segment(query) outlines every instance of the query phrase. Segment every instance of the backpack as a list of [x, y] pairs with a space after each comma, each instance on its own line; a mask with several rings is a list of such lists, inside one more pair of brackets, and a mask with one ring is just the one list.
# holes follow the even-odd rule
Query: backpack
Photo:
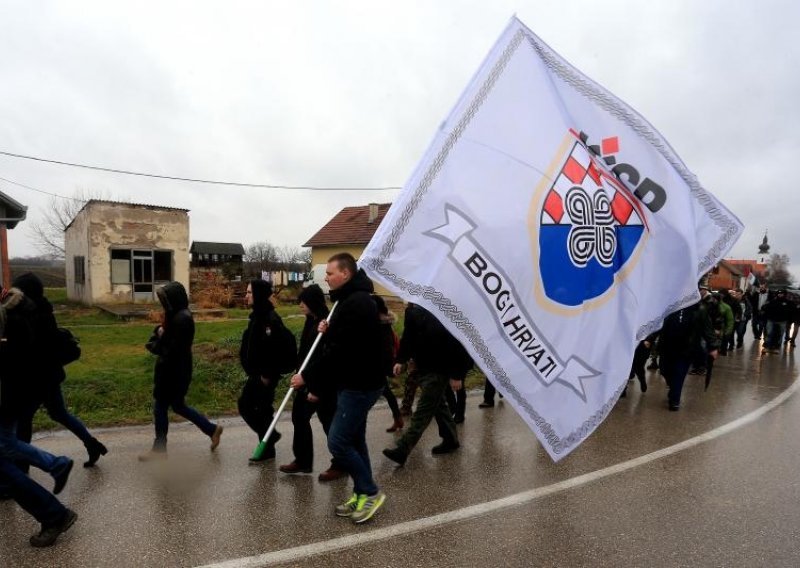
[[296, 371], [298, 367], [297, 354], [297, 343], [295, 335], [287, 328], [278, 317], [270, 326], [271, 332], [270, 341], [271, 345], [269, 351], [270, 363], [274, 366], [275, 370], [281, 374], [286, 374]]
[[71, 331], [65, 328], [58, 328], [55, 338], [55, 353], [57, 362], [62, 366], [66, 365], [79, 359], [81, 355], [81, 350], [78, 338], [73, 335]]

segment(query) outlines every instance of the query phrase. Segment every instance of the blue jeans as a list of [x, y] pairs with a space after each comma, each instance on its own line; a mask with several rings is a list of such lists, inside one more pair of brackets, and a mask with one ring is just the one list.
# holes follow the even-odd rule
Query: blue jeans
[[668, 395], [668, 402], [671, 407], [679, 407], [680, 403], [682, 390], [686, 376], [691, 365], [689, 358], [673, 357], [662, 354], [660, 360], [660, 372], [665, 378], [669, 388]]
[[22, 508], [44, 526], [49, 526], [59, 523], [67, 512], [66, 508], [49, 492], [23, 472], [13, 463], [4, 457], [0, 457], [0, 484]]
[[64, 467], [68, 461], [68, 458], [61, 456], [55, 456], [32, 445], [18, 439], [14, 428], [8, 427], [0, 427], [0, 460], [5, 460], [24, 464], [24, 466], [31, 465], [46, 472], [51, 473]]
[[168, 411], [170, 407], [176, 413], [190, 421], [209, 437], [215, 432], [216, 425], [211, 422], [204, 416], [194, 409], [186, 405], [182, 396], [180, 399], [169, 401], [155, 399], [153, 411], [154, 417], [156, 438], [154, 444], [154, 450], [166, 450], [167, 436], [169, 426]]
[[764, 347], [768, 349], [780, 349], [785, 332], [786, 322], [779, 322], [768, 320], [767, 325], [767, 338]]
[[67, 409], [62, 391], [59, 384], [59, 386], [50, 390], [46, 395], [43, 401], [43, 404], [48, 414], [53, 421], [60, 423], [86, 444], [92, 437], [83, 423], [75, 416], [69, 413]]
[[382, 394], [383, 388], [372, 391], [340, 390], [338, 394], [336, 412], [331, 424], [328, 439], [328, 448], [336, 464], [349, 474], [352, 478], [354, 483], [354, 493], [359, 494], [373, 495], [380, 491], [373, 478], [368, 450], [366, 442], [366, 430], [367, 418], [369, 411]]

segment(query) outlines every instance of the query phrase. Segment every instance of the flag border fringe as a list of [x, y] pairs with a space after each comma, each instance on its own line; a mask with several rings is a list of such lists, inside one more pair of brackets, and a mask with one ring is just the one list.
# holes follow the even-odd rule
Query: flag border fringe
[[[613, 408], [625, 385], [617, 389], [606, 403], [573, 431], [560, 438], [550, 423], [536, 412], [524, 397], [514, 388], [505, 371], [491, 353], [475, 327], [450, 299], [434, 288], [405, 280], [384, 267], [385, 259], [390, 255], [431, 185], [438, 175], [452, 150], [502, 74], [511, 58], [525, 39], [549, 69], [584, 96], [590, 99], [624, 123], [652, 145], [673, 167], [688, 186], [692, 195], [716, 224], [723, 230], [722, 234], [698, 264], [698, 274], [704, 273], [733, 246], [742, 226], [734, 214], [726, 209], [722, 211], [669, 145], [644, 118], [615, 96], [581, 73], [557, 54], [520, 21], [514, 18], [519, 27], [484, 81], [475, 97], [447, 138], [401, 213], [386, 216], [395, 222], [377, 257], [363, 258], [366, 264], [384, 280], [386, 284], [413, 296], [420, 296], [438, 308], [464, 335], [495, 377], [520, 407], [525, 411], [549, 446], [548, 450], [555, 458], [579, 443], [603, 421]], [[640, 327], [636, 337], [644, 337], [657, 327], [667, 315], [695, 301], [697, 291], [692, 291], [669, 306], [661, 316]]]

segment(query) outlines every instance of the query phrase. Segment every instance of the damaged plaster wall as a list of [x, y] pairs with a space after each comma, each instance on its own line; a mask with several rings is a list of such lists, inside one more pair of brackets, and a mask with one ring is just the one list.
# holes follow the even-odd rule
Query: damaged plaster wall
[[[88, 220], [88, 213], [86, 209], [82, 209], [77, 215], [65, 232], [65, 262], [67, 295], [68, 299], [90, 304], [92, 303], [91, 288], [91, 277], [89, 249], [87, 226]], [[84, 257], [85, 277], [85, 284], [75, 283], [75, 274], [74, 259], [77, 255]]]
[[172, 250], [172, 276], [189, 290], [189, 224], [188, 213], [184, 211], [164, 209], [140, 205], [96, 202], [87, 207], [88, 215], [87, 237], [90, 252], [87, 270], [87, 282], [91, 282], [91, 303], [131, 302], [131, 285], [111, 284], [111, 248], [146, 250]]

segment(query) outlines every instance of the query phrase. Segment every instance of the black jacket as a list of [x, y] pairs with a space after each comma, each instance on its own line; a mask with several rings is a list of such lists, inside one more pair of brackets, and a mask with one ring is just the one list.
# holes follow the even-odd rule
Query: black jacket
[[762, 311], [765, 318], [772, 321], [781, 322], [791, 321], [794, 316], [794, 306], [784, 294], [782, 297], [777, 296], [766, 303], [763, 307]]
[[265, 280], [253, 280], [250, 284], [253, 296], [253, 308], [249, 318], [248, 326], [243, 334], [240, 347], [240, 363], [249, 377], [266, 377], [273, 380], [280, 379], [281, 374], [275, 367], [275, 359], [271, 352], [270, 337], [274, 330], [284, 325], [269, 299], [271, 292], [271, 287]]
[[35, 304], [18, 289], [13, 288], [0, 300], [0, 364], [0, 426], [9, 427], [16, 421], [18, 413], [25, 404], [23, 399], [27, 399], [27, 394], [31, 388], [31, 363], [37, 358], [41, 358], [41, 354], [37, 354], [32, 320], [32, 316], [36, 309]]
[[[299, 369], [317, 338], [319, 322], [326, 318], [329, 313], [324, 294], [318, 285], [313, 284], [303, 289], [297, 300], [304, 303], [311, 313], [307, 315], [301, 335], [298, 351], [298, 369]], [[322, 353], [322, 347], [320, 344], [317, 349]]]
[[303, 377], [311, 392], [318, 395], [327, 390], [325, 385], [332, 385], [338, 390], [344, 389], [370, 391], [382, 388], [385, 380], [382, 366], [380, 328], [377, 308], [371, 296], [373, 284], [361, 268], [351, 279], [339, 288], [330, 292], [331, 301], [338, 302], [325, 335], [322, 352], [319, 357], [315, 355], [309, 365], [303, 373]]
[[405, 312], [404, 330], [400, 342], [399, 352], [397, 358], [399, 363], [405, 363], [413, 359], [416, 369], [422, 374], [431, 372], [445, 375], [449, 378], [463, 380], [467, 372], [473, 367], [473, 361], [465, 349], [430, 312], [415, 304], [409, 304]]
[[694, 358], [704, 341], [707, 352], [718, 349], [720, 344], [720, 337], [715, 331], [714, 317], [709, 313], [710, 306], [705, 305], [702, 301], [677, 311], [667, 316], [658, 337], [658, 347], [660, 356], [670, 359], [686, 360]]
[[52, 304], [44, 297], [44, 289], [42, 281], [33, 273], [26, 273], [14, 279], [13, 286], [22, 291], [27, 298], [33, 302], [35, 309], [29, 313], [35, 339], [35, 350], [38, 355], [31, 360], [30, 373], [34, 389], [38, 385], [46, 387], [59, 384], [64, 380], [66, 376], [62, 365], [56, 361], [55, 353], [57, 349], [58, 333], [58, 328]]
[[189, 306], [188, 296], [182, 284], [178, 282], [171, 282], [158, 290], [157, 295], [164, 309], [163, 334], [159, 338], [156, 329], [145, 347], [158, 357], [154, 371], [154, 398], [161, 401], [170, 401], [179, 399], [185, 396], [192, 378], [192, 347], [195, 330], [195, 325]]

